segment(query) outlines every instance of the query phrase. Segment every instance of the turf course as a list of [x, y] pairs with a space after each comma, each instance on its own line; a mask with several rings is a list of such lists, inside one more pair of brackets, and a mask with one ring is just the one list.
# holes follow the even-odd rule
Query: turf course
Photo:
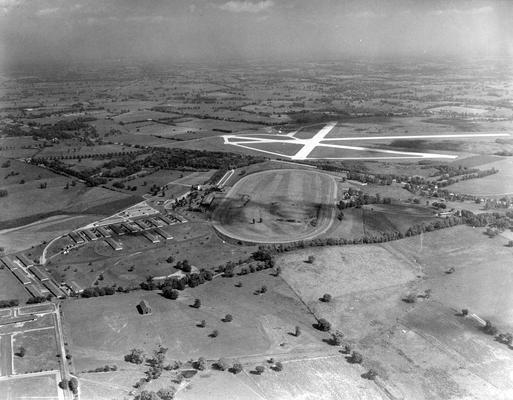
[[266, 171], [249, 175], [237, 182], [228, 193], [213, 215], [214, 227], [223, 235], [238, 240], [255, 243], [286, 242], [309, 239], [325, 232], [331, 226], [335, 213], [334, 203], [336, 194], [336, 181], [332, 176], [315, 171], [295, 170], [288, 169]]

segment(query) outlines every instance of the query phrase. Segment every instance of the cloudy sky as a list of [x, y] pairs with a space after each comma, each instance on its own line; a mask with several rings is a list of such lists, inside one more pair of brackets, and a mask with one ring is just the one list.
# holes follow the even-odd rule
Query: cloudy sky
[[256, 58], [273, 59], [283, 58], [334, 59], [352, 56], [460, 56], [477, 55], [482, 56], [513, 55], [513, 0], [302, 0], [0, 0], [0, 62], [3, 66], [24, 63], [70, 60], [74, 61], [125, 58], [174, 61], [193, 60], [247, 60]]

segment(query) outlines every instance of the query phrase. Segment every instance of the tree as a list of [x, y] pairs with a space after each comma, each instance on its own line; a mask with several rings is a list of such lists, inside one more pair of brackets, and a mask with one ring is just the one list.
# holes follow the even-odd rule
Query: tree
[[375, 379], [378, 375], [378, 374], [375, 370], [371, 369], [370, 370], [362, 375], [363, 378], [370, 380], [375, 380]]
[[311, 264], [315, 261], [315, 257], [313, 255], [309, 255], [311, 256], [308, 256], [307, 262]]
[[220, 358], [215, 364], [216, 368], [222, 371], [225, 371], [227, 368], [228, 370], [228, 365], [229, 365], [226, 359], [222, 358]]
[[320, 319], [319, 319], [316, 328], [322, 331], [328, 331], [331, 329], [331, 325], [326, 319], [322, 318]]
[[350, 356], [348, 360], [352, 363], [359, 364], [363, 361], [363, 356], [359, 353], [355, 351], [354, 350], [351, 356]]
[[274, 367], [275, 371], [279, 372], [283, 370], [283, 364], [280, 362], [276, 362]]
[[69, 382], [69, 389], [75, 394], [79, 393], [78, 392], [78, 380], [74, 377], [72, 377]]
[[301, 334], [301, 328], [298, 326], [295, 327], [295, 331], [294, 335], [297, 337], [299, 337]]
[[22, 346], [20, 346], [17, 353], [15, 354], [18, 356], [22, 358], [26, 353], [26, 349]]
[[206, 322], [207, 321], [203, 320], [198, 324], [198, 327], [204, 328], [206, 326]]
[[260, 290], [260, 293], [266, 293], [267, 289], [268, 288], [264, 285], [263, 285]]
[[124, 360], [131, 363], [137, 364], [141, 364], [145, 361], [145, 356], [143, 351], [144, 350], [135, 348], [131, 350], [129, 354], [125, 355]]
[[162, 293], [164, 297], [170, 299], [175, 300], [178, 298], [179, 294], [179, 293], [177, 290], [173, 289], [169, 286], [163, 288]]
[[255, 370], [259, 375], [263, 373], [265, 371], [265, 367], [263, 366], [257, 366], [255, 369]]
[[226, 315], [223, 320], [225, 322], [230, 322], [234, 319], [233, 318], [231, 314], [226, 314]]
[[65, 390], [67, 389], [69, 384], [68, 380], [64, 379], [60, 381], [58, 385], [61, 389]]
[[487, 334], [492, 335], [496, 335], [498, 331], [498, 329], [492, 325], [492, 323], [488, 320], [485, 321], [485, 326], [483, 327], [483, 331]]
[[332, 296], [330, 294], [326, 293], [325, 293], [322, 298], [321, 301], [326, 302], [330, 302], [332, 300]]
[[193, 306], [195, 308], [199, 308], [201, 307], [201, 303], [200, 299], [195, 299]]
[[176, 391], [174, 388], [170, 387], [171, 388], [161, 388], [157, 393], [158, 397], [162, 400], [173, 400], [175, 395]]
[[207, 365], [204, 357], [200, 357], [195, 363], [194, 367], [198, 370], [203, 371], [201, 370], [205, 370]]
[[234, 374], [238, 374], [238, 373], [242, 372], [243, 368], [241, 363], [237, 362], [235, 362], [232, 367], [231, 370]]
[[277, 277], [281, 274], [281, 267], [276, 267], [274, 275]]
[[213, 330], [211, 334], [209, 335], [213, 338], [217, 337], [219, 333], [218, 330]]
[[343, 333], [337, 330], [336, 332], [332, 334], [332, 336], [331, 340], [332, 344], [336, 346], [340, 346], [342, 344], [342, 340], [344, 336]]
[[149, 391], [143, 390], [140, 394], [135, 397], [134, 400], [161, 400], [157, 393], [156, 393], [153, 391]]
[[175, 260], [173, 256], [169, 256], [166, 260], [167, 263], [171, 263], [171, 265], [174, 261]]

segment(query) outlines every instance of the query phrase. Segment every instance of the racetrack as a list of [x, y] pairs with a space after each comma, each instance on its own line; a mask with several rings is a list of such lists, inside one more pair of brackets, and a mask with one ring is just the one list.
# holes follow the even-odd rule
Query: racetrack
[[312, 239], [325, 232], [330, 228], [335, 216], [336, 181], [333, 176], [316, 171], [286, 169], [259, 172], [244, 177], [233, 186], [213, 214], [213, 226], [223, 236], [248, 243], [281, 243]]

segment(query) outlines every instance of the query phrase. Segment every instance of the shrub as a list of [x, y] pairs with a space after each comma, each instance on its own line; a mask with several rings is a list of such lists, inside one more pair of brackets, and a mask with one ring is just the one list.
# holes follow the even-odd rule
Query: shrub
[[276, 362], [274, 367], [275, 371], [279, 372], [283, 370], [283, 366], [281, 362]]
[[370, 369], [370, 370], [362, 375], [363, 378], [370, 380], [375, 380], [375, 379], [377, 376], [378, 375], [376, 371], [372, 369]]
[[485, 327], [484, 325], [483, 330], [486, 334], [491, 335], [496, 335], [498, 331], [498, 329], [492, 325], [492, 323], [488, 320], [485, 321]]
[[311, 264], [315, 261], [315, 257], [313, 255], [309, 255], [311, 256], [308, 256], [307, 262]]
[[215, 330], [209, 335], [214, 338], [218, 336], [219, 333], [218, 330]]
[[206, 322], [207, 321], [203, 320], [198, 324], [198, 327], [204, 328], [206, 326]]
[[299, 326], [297, 326], [295, 327], [295, 331], [294, 335], [297, 337], [299, 337], [301, 334], [301, 330]]
[[231, 314], [228, 314], [224, 317], [223, 321], [226, 322], [230, 322], [234, 319], [233, 318]]
[[195, 299], [193, 306], [195, 308], [199, 308], [201, 307], [201, 303], [200, 299]]
[[409, 303], [415, 303], [417, 299], [417, 296], [414, 294], [409, 294], [402, 298], [402, 299], [404, 302]]
[[176, 391], [175, 389], [171, 387], [172, 388], [161, 388], [157, 393], [158, 397], [162, 400], [173, 400], [175, 395]]
[[255, 369], [255, 370], [259, 375], [263, 373], [265, 371], [265, 367], [263, 366], [257, 366]]

